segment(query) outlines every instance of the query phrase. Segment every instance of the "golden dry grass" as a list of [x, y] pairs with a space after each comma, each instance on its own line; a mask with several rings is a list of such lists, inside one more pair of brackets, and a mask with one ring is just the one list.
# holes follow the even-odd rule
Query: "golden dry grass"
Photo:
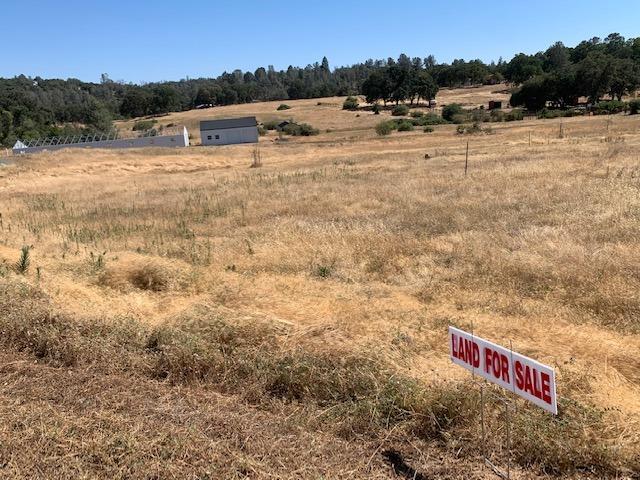
[[[603, 423], [580, 424], [583, 417], [567, 415], [590, 440], [583, 445], [605, 447], [618, 466], [598, 475], [627, 474], [640, 452], [640, 222], [639, 118], [616, 116], [606, 133], [606, 118], [591, 117], [563, 119], [564, 138], [558, 138], [560, 120], [532, 121], [493, 125], [493, 135], [458, 136], [452, 126], [439, 126], [433, 134], [411, 132], [379, 138], [371, 128], [381, 117], [341, 111], [339, 98], [294, 102], [285, 114], [335, 133], [284, 142], [261, 138], [262, 168], [250, 169], [253, 146], [133, 151], [63, 151], [23, 158], [0, 170], [0, 273], [6, 282], [26, 282], [44, 291], [53, 310], [68, 318], [107, 324], [127, 319], [148, 328], [178, 325], [199, 317], [203, 305], [227, 322], [267, 325], [277, 330], [278, 360], [284, 352], [311, 351], [318, 355], [368, 352], [389, 368], [424, 385], [455, 384], [467, 376], [448, 363], [446, 325], [473, 326], [476, 333], [557, 367], [559, 394], [565, 399], [602, 410]], [[379, 441], [351, 439], [353, 470], [328, 459], [342, 447], [342, 434], [321, 434], [303, 420], [313, 413], [294, 415], [295, 402], [325, 402], [321, 394], [301, 389], [300, 398], [265, 416], [225, 398], [223, 413], [194, 411], [214, 393], [200, 384], [184, 394], [200, 423], [220, 415], [251, 416], [264, 443], [273, 435], [294, 435], [270, 426], [285, 417], [301, 423], [290, 456], [276, 462], [273, 452], [245, 451], [251, 476], [292, 478], [388, 476], [379, 456]], [[92, 409], [110, 416], [114, 408], [134, 422], [144, 422], [150, 407], [131, 397], [123, 408], [108, 402], [76, 413], [73, 404], [65, 401], [63, 414], [49, 419], [51, 441], [61, 443], [54, 463], [85, 448], [74, 444], [69, 429], [87, 428]], [[69, 389], [80, 388], [74, 382], [88, 382], [84, 369], [105, 361], [84, 349], [58, 355], [59, 344], [45, 343], [42, 358], [53, 356], [71, 368]], [[143, 377], [118, 381], [111, 391], [125, 392], [134, 384], [163, 396], [161, 408], [170, 408], [182, 395], [167, 381], [160, 384]], [[558, 468], [559, 458], [543, 469], [525, 443], [516, 445], [521, 479]], [[126, 445], [131, 456], [101, 452], [137, 478], [141, 474], [132, 464], [148, 446], [137, 437]], [[35, 367], [34, 380], [18, 387], [50, 406], [40, 382], [55, 382], [57, 372]], [[415, 460], [421, 469], [435, 469], [455, 462], [455, 436], [441, 444], [423, 443], [447, 458], [439, 467], [423, 456]], [[22, 245], [33, 245], [31, 269], [23, 278], [11, 269]], [[187, 444], [192, 441], [174, 419], [161, 429], [151, 419], [138, 430], [154, 428]], [[164, 356], [165, 370], [176, 373], [203, 351], [199, 346], [193, 353]], [[224, 114], [271, 114], [279, 103], [224, 107]], [[200, 459], [170, 457], [172, 462], [184, 462], [165, 477], [198, 471]], [[231, 455], [241, 455], [232, 427], [219, 433]], [[211, 381], [204, 362], [191, 376], [216, 385], [230, 385], [228, 379]], [[390, 437], [410, 453], [411, 438], [391, 428]], [[202, 111], [173, 114], [168, 121], [196, 122]], [[47, 463], [15, 457], [14, 477], [31, 461], [47, 472]], [[67, 476], [106, 475], [82, 463]], [[293, 456], [310, 448], [308, 443], [322, 445], [314, 461]], [[465, 141], [470, 140], [470, 174], [463, 176]], [[465, 456], [461, 469], [485, 475], [478, 465]], [[100, 444], [126, 427], [114, 420]], [[231, 476], [217, 459], [212, 477]], [[5, 389], [0, 397], [5, 405], [15, 402], [13, 390]], [[102, 370], [95, 371], [96, 386], [109, 384]], [[35, 418], [27, 416], [25, 428], [37, 436]], [[239, 386], [227, 386], [224, 395], [239, 395]], [[115, 374], [117, 378], [129, 369], [124, 364]], [[194, 435], [207, 430], [198, 422]], [[376, 459], [358, 463], [362, 454]], [[24, 371], [16, 367], [12, 383]], [[310, 470], [296, 471], [308, 460]]]

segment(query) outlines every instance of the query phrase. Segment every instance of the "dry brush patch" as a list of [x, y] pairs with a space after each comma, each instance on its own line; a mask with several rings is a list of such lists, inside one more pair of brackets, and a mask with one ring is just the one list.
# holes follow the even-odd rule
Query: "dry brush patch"
[[[297, 420], [307, 429], [328, 429], [338, 436], [358, 442], [379, 440], [394, 434], [395, 439], [437, 442], [447, 449], [475, 457], [480, 451], [477, 391], [468, 383], [443, 382], [426, 385], [397, 371], [382, 359], [362, 351], [327, 346], [320, 337], [292, 347], [282, 340], [289, 335], [288, 329], [254, 321], [230, 321], [214, 309], [204, 306], [167, 324], [151, 328], [134, 321], [105, 322], [98, 319], [73, 319], [51, 312], [46, 296], [21, 282], [2, 282], [0, 306], [4, 311], [11, 302], [12, 312], [1, 319], [0, 330], [4, 347], [29, 354], [50, 365], [86, 369], [94, 375], [121, 375], [162, 380], [174, 386], [195, 386], [241, 397], [247, 402], [275, 411], [291, 404], [299, 405]], [[620, 443], [621, 429], [607, 423], [606, 412], [579, 402], [566, 400], [561, 402], [560, 415], [554, 419], [522, 404], [514, 418], [514, 459], [523, 467], [556, 474], [570, 474], [577, 471], [608, 476], [638, 468], [628, 442]], [[119, 448], [103, 455], [106, 464], [131, 462], [131, 455], [139, 455], [138, 446], [127, 443], [125, 457], [118, 455]], [[490, 415], [500, 415], [500, 405], [489, 404]], [[180, 447], [174, 444], [166, 447], [172, 457]], [[68, 437], [63, 424], [54, 436]], [[501, 442], [494, 438], [491, 442], [497, 448]], [[30, 421], [22, 419], [26, 429]], [[135, 470], [135, 465], [127, 464], [127, 468]]]

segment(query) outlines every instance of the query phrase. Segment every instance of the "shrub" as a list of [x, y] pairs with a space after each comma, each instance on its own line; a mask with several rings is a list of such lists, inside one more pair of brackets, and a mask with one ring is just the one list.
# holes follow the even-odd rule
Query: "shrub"
[[156, 120], [152, 119], [150, 120], [140, 120], [135, 122], [133, 127], [133, 131], [147, 131], [153, 128], [154, 124], [158, 123], [157, 122]]
[[319, 134], [319, 130], [306, 123], [301, 123], [303, 124], [299, 124], [300, 130], [300, 135], [303, 136], [312, 136], [317, 135]]
[[291, 109], [291, 107], [289, 105], [285, 104], [281, 104], [277, 107], [277, 111], [279, 111]]
[[639, 114], [640, 112], [640, 99], [635, 99], [630, 101], [628, 105], [629, 107], [629, 114], [632, 115]]
[[411, 117], [416, 118], [420, 118], [424, 116], [424, 112], [417, 110], [415, 110], [410, 113]]
[[507, 121], [519, 121], [524, 119], [524, 111], [521, 109], [513, 109], [512, 111], [506, 114], [505, 119]]
[[295, 123], [290, 123], [281, 130], [286, 134], [294, 136], [311, 136], [319, 134], [319, 130], [312, 127], [311, 125], [304, 123], [299, 124]]
[[490, 120], [491, 116], [488, 112], [483, 109], [475, 109], [477, 110], [473, 110], [470, 112], [471, 120], [474, 122], [486, 122]]
[[593, 110], [596, 115], [605, 114], [612, 114], [619, 113], [625, 111], [628, 107], [627, 103], [620, 101], [613, 100], [611, 101], [605, 101], [597, 103], [593, 108]]
[[506, 113], [500, 110], [492, 110], [490, 113], [490, 121], [495, 122], [504, 122], [506, 119]]
[[461, 124], [465, 123], [469, 121], [469, 116], [465, 113], [454, 114], [451, 120], [454, 124]]
[[431, 112], [418, 117], [410, 119], [411, 123], [415, 126], [436, 125], [449, 123], [437, 114]]
[[289, 123], [291, 124], [286, 125], [282, 128], [282, 132], [289, 135], [295, 136], [299, 136], [300, 134], [300, 128], [298, 124], [294, 123]]
[[545, 119], [550, 119], [562, 117], [567, 117], [580, 116], [584, 114], [582, 111], [574, 109], [563, 110], [557, 109], [550, 109], [544, 108], [538, 112], [538, 118]]
[[105, 257], [107, 252], [105, 251], [102, 253], [96, 253], [90, 252], [89, 264], [90, 264], [93, 270], [98, 271], [104, 269], [105, 265]]
[[267, 121], [263, 123], [263, 128], [267, 130], [276, 130], [278, 125], [281, 122], [278, 120], [270, 120], [272, 121]]
[[317, 265], [312, 273], [316, 276], [325, 279], [323, 278], [328, 278], [332, 275], [333, 271], [333, 266], [329, 265]]
[[381, 136], [385, 136], [390, 134], [393, 130], [394, 129], [394, 125], [392, 122], [388, 121], [385, 121], [378, 123], [375, 128], [376, 133]]
[[449, 123], [443, 117], [438, 115], [435, 113], [430, 112], [426, 114], [421, 118], [423, 126], [424, 125], [436, 125]]
[[26, 245], [22, 247], [20, 256], [18, 261], [16, 262], [15, 267], [16, 272], [24, 275], [28, 270], [31, 262], [30, 257], [30, 247]]
[[456, 103], [445, 105], [442, 111], [442, 117], [446, 120], [453, 121], [455, 115], [459, 115], [463, 113], [463, 109], [461, 105]]
[[538, 118], [543, 119], [551, 119], [556, 118], [562, 116], [562, 112], [558, 110], [555, 110], [544, 108], [538, 112]]
[[574, 109], [570, 109], [565, 111], [565, 116], [567, 117], [584, 116], [585, 114], [585, 110]]
[[431, 126], [425, 126], [423, 130], [423, 132], [428, 133], [432, 133], [434, 130], [435, 129]]
[[471, 135], [484, 134], [492, 134], [492, 130], [491, 127], [482, 128], [481, 124], [479, 122], [475, 122], [470, 125], [458, 125], [456, 129], [457, 134], [467, 134]]
[[380, 108], [378, 104], [376, 102], [373, 106], [372, 110], [375, 115], [379, 115], [380, 113]]
[[406, 105], [402, 104], [401, 104], [394, 106], [391, 113], [394, 116], [405, 116], [409, 113], [409, 109]]
[[343, 106], [343, 110], [347, 110], [354, 111], [358, 109], [359, 103], [357, 98], [352, 96], [350, 96], [344, 101]]
[[156, 292], [160, 292], [169, 289], [172, 280], [175, 280], [178, 274], [165, 262], [152, 259], [145, 259], [139, 260], [137, 259], [133, 261], [122, 261], [100, 269], [100, 274], [97, 282], [102, 286], [122, 291], [130, 291], [131, 287], [141, 290]]
[[169, 284], [169, 273], [159, 264], [152, 262], [147, 262], [136, 268], [131, 269], [128, 273], [128, 280], [135, 288], [157, 292], [166, 290]]
[[260, 136], [263, 136], [267, 134], [267, 129], [265, 127], [261, 126], [258, 127], [258, 132]]
[[405, 131], [411, 131], [414, 129], [414, 125], [409, 121], [405, 120], [398, 123], [397, 126], [398, 131], [404, 132]]

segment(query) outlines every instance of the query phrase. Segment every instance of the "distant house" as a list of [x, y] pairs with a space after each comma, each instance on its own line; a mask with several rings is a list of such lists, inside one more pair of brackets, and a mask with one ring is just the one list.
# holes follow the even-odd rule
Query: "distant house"
[[502, 101], [494, 100], [490, 100], [489, 103], [489, 110], [500, 109], [502, 108]]
[[200, 121], [201, 145], [222, 145], [248, 143], [258, 143], [258, 125], [255, 117], [243, 117], [241, 118], [235, 118], [215, 120]]

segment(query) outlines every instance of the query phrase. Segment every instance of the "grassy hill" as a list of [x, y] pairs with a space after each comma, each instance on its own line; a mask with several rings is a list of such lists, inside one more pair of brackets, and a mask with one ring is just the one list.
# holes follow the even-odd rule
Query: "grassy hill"
[[[13, 165], [0, 168], [0, 345], [0, 417], [0, 469], [4, 478], [394, 478], [391, 458], [399, 472], [418, 472], [428, 478], [490, 478], [479, 458], [478, 390], [467, 373], [449, 362], [446, 329], [450, 323], [468, 329], [556, 367], [561, 414], [555, 419], [518, 400], [512, 419], [514, 478], [554, 475], [566, 478], [629, 478], [640, 469], [640, 322], [639, 174], [637, 152], [640, 142], [637, 116], [586, 117], [493, 124], [492, 134], [458, 136], [453, 125], [437, 126], [433, 134], [416, 131], [377, 137], [372, 126], [386, 116], [342, 111], [340, 98], [288, 102], [293, 109], [276, 113], [277, 102], [183, 112], [158, 119], [163, 123], [185, 123], [194, 133], [198, 119], [232, 115], [289, 116], [322, 129], [319, 136], [279, 142], [261, 137], [262, 168], [250, 168], [254, 145], [172, 150], [68, 150], [18, 158]], [[501, 404], [491, 397], [487, 411], [493, 460], [503, 466]], [[439, 102], [481, 103], [498, 95], [487, 88], [445, 92]], [[28, 269], [15, 266], [24, 245], [30, 246]], [[468, 176], [463, 175], [466, 141], [470, 146]]]
[[[265, 102], [225, 106], [174, 113], [154, 118], [157, 122], [156, 127], [171, 125], [185, 125], [193, 138], [194, 143], [199, 144], [199, 122], [206, 119], [213, 119], [249, 116], [256, 116], [259, 122], [294, 119], [297, 123], [307, 123], [327, 134], [323, 138], [337, 139], [362, 134], [370, 134], [372, 129], [376, 124], [390, 115], [390, 111], [383, 111], [379, 116], [370, 111], [346, 111], [341, 108], [346, 97], [329, 97], [331, 98]], [[441, 89], [436, 99], [440, 104], [459, 103], [468, 108], [473, 108], [488, 104], [489, 100], [502, 100], [504, 104], [508, 103], [510, 95], [504, 92], [504, 85], [485, 86], [461, 89]], [[131, 130], [138, 119], [117, 122], [117, 128], [124, 130]], [[276, 109], [284, 102], [292, 109], [280, 111]], [[272, 133], [266, 140], [274, 138]], [[362, 106], [366, 105], [362, 100]]]

